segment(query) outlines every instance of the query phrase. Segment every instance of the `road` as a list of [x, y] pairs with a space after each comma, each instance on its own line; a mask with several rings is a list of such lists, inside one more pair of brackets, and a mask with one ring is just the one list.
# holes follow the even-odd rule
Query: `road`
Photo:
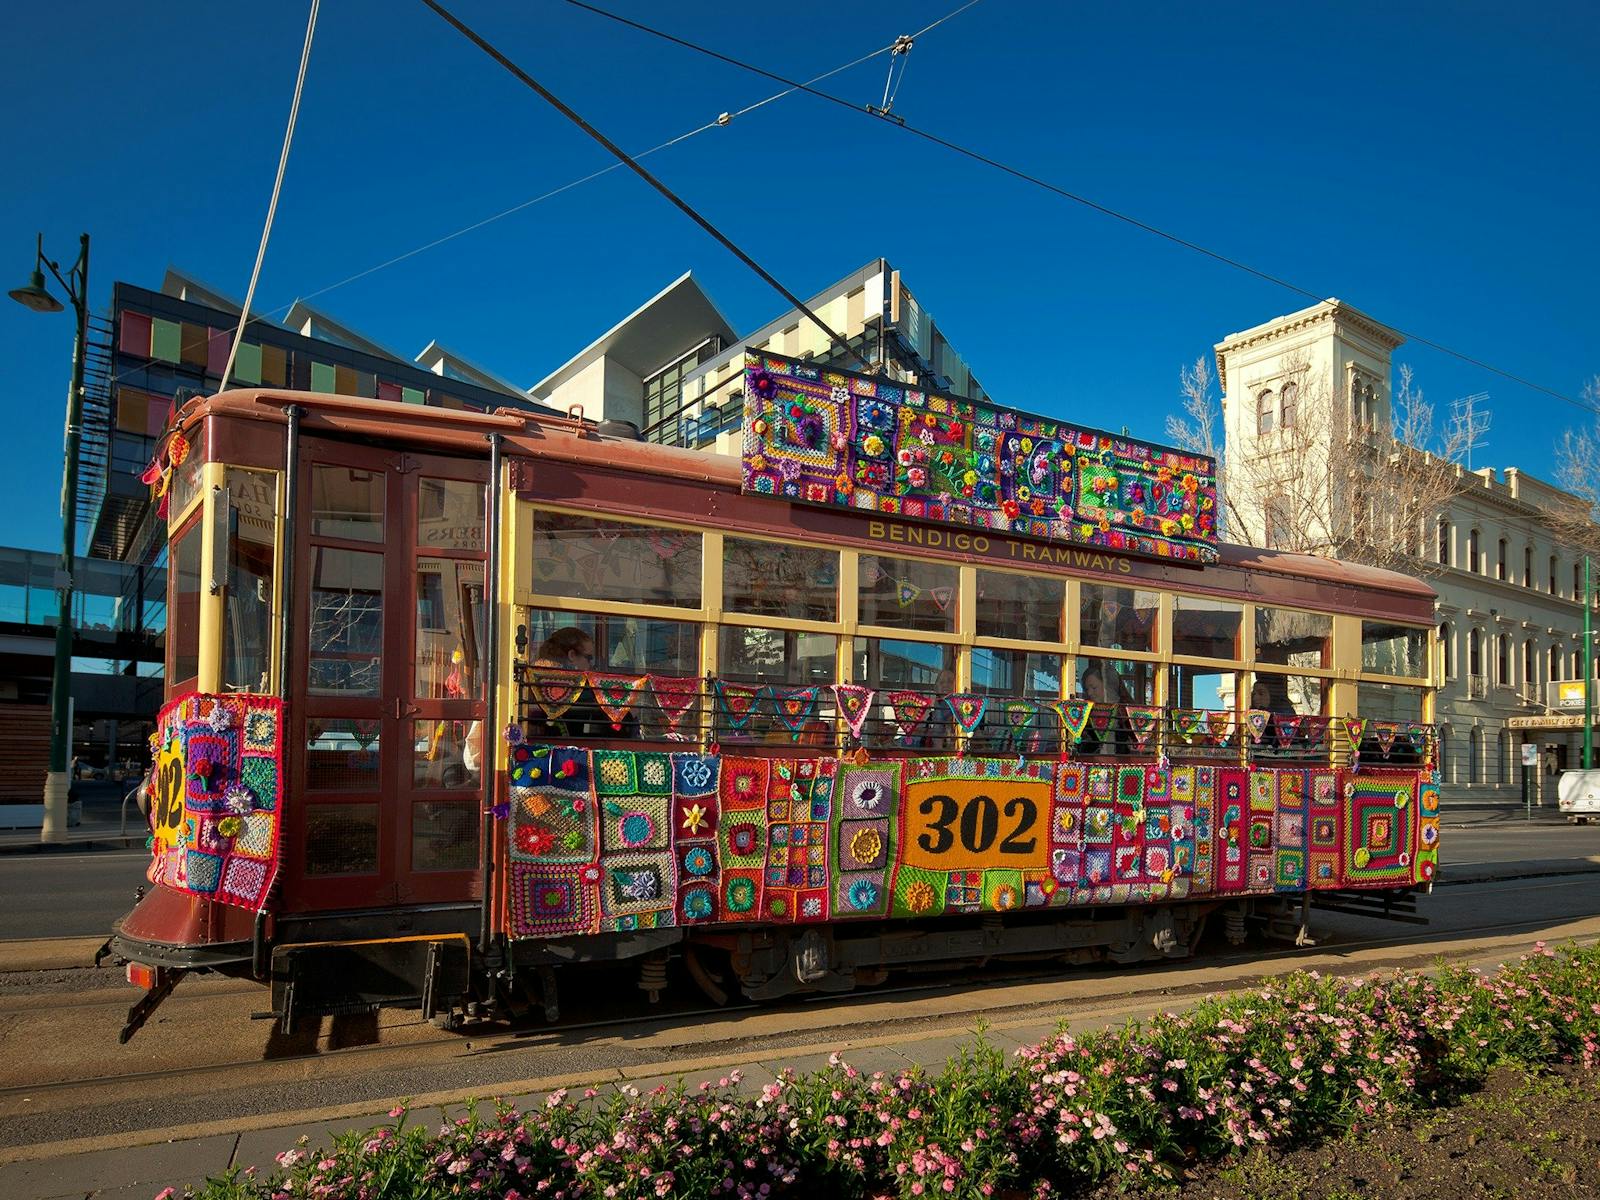
[[[404, 1012], [325, 1021], [289, 1039], [249, 1016], [267, 1006], [263, 989], [225, 979], [187, 979], [131, 1044], [119, 1047], [115, 1037], [134, 993], [114, 970], [73, 966], [92, 951], [92, 938], [26, 943], [0, 940], [0, 1044], [31, 1051], [0, 1057], [0, 1196], [84, 1196], [111, 1181], [157, 1188], [250, 1162], [265, 1165], [297, 1135], [370, 1125], [398, 1096], [455, 1106], [472, 1096], [506, 1095], [526, 1102], [555, 1087], [715, 1076], [740, 1063], [757, 1083], [787, 1065], [809, 1070], [836, 1048], [867, 1070], [941, 1064], [981, 1021], [1007, 1047], [1039, 1041], [1063, 1020], [1080, 1030], [1184, 1005], [1207, 993], [1247, 986], [1269, 974], [1302, 968], [1344, 974], [1449, 961], [1487, 965], [1522, 952], [1537, 939], [1600, 941], [1600, 830], [1499, 813], [1475, 814], [1463, 828], [1447, 828], [1441, 885], [1418, 903], [1431, 923], [1423, 929], [1338, 914], [1314, 914], [1317, 946], [1300, 949], [1255, 941], [1241, 950], [1215, 939], [1196, 960], [1129, 969], [1001, 967], [932, 978], [895, 975], [885, 987], [849, 997], [818, 997], [777, 1006], [712, 1009], [689, 989], [654, 1010], [644, 1003], [627, 971], [603, 975], [588, 989], [568, 984], [564, 1022], [444, 1033]], [[11, 929], [104, 933], [139, 880], [143, 853], [0, 856], [0, 908]]]

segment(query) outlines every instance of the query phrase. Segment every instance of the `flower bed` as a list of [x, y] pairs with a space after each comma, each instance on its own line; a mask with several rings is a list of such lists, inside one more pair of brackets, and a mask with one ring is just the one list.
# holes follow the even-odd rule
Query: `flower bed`
[[394, 1124], [339, 1139], [330, 1150], [287, 1150], [272, 1179], [229, 1174], [190, 1194], [210, 1200], [346, 1197], [379, 1200], [458, 1197], [845, 1196], [1068, 1196], [1108, 1179], [1169, 1179], [1184, 1166], [1259, 1144], [1289, 1145], [1327, 1135], [1382, 1115], [1443, 1103], [1480, 1082], [1495, 1066], [1567, 1062], [1589, 1072], [1600, 1066], [1600, 947], [1552, 951], [1542, 946], [1490, 975], [1452, 968], [1434, 976], [1404, 973], [1350, 982], [1303, 974], [1255, 991], [1203, 1002], [1189, 1011], [1084, 1036], [1062, 1035], [1010, 1058], [980, 1039], [940, 1072], [865, 1076], [840, 1060], [809, 1076], [786, 1072], [757, 1096], [740, 1095], [737, 1074], [691, 1089], [550, 1096], [541, 1109], [523, 1115], [505, 1107], [455, 1120], [430, 1133], [394, 1109]]

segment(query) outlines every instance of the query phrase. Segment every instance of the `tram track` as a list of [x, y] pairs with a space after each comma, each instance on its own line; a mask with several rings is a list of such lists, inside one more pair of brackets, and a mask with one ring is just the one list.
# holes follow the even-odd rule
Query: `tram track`
[[[703, 1069], [695, 1064], [758, 1047], [763, 1054], [813, 1053], [820, 1045], [883, 1042], [935, 1032], [970, 1030], [980, 1021], [1003, 1024], [1040, 1016], [1073, 1022], [1111, 1006], [1181, 1007], [1211, 992], [1249, 986], [1285, 970], [1314, 965], [1326, 974], [1363, 974], [1375, 969], [1491, 959], [1522, 949], [1529, 934], [1600, 941], [1600, 919], [1574, 915], [1501, 920], [1381, 937], [1353, 937], [1316, 946], [1205, 954], [1187, 961], [1115, 970], [1046, 972], [1007, 965], [975, 979], [970, 971], [842, 996], [816, 996], [778, 1007], [741, 1003], [543, 1025], [536, 1022], [450, 1034], [414, 1018], [381, 1029], [385, 1042], [324, 1048], [281, 1058], [231, 1056], [202, 1063], [140, 1070], [100, 1070], [53, 1081], [33, 1080], [0, 1086], [0, 1144], [26, 1142], [38, 1122], [66, 1114], [102, 1114], [149, 1096], [211, 1095], [226, 1108], [232, 1093], [281, 1096], [286, 1108], [299, 1109], [296, 1097], [339, 1095], [376, 1104], [420, 1081], [467, 1076], [482, 1082], [467, 1089], [475, 1095], [514, 1094], [517, 1079], [617, 1082], [648, 1066], [655, 1074]], [[1494, 886], [1495, 898], [1531, 893], [1561, 894], [1593, 883], [1592, 879]], [[131, 1133], [142, 1122], [129, 1112], [113, 1123]], [[99, 1004], [77, 1005], [80, 1016]], [[216, 1096], [219, 1080], [231, 1091]]]

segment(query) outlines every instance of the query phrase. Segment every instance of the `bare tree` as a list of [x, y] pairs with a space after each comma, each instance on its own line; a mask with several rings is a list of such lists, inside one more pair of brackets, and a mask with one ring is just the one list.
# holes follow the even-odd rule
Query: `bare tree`
[[1225, 416], [1213, 391], [1210, 362], [1203, 356], [1180, 370], [1181, 414], [1168, 417], [1166, 435], [1182, 447], [1217, 458], [1225, 536], [1231, 541], [1360, 562], [1421, 575], [1440, 569], [1424, 552], [1424, 529], [1466, 485], [1459, 461], [1470, 439], [1470, 429], [1460, 420], [1439, 424], [1407, 365], [1399, 367], [1400, 387], [1392, 399], [1389, 428], [1378, 428], [1374, 409], [1356, 403], [1302, 358], [1285, 362], [1283, 387], [1296, 389], [1292, 417], [1281, 408], [1274, 426], [1229, 446]]
[[[1552, 512], [1552, 519], [1563, 536], [1587, 553], [1600, 553], [1600, 490], [1600, 415], [1588, 429], [1568, 429], [1556, 445], [1556, 476], [1560, 486], [1580, 499], [1581, 503], [1569, 509]], [[1582, 398], [1591, 407], [1600, 409], [1600, 374], [1596, 374], [1582, 387]]]

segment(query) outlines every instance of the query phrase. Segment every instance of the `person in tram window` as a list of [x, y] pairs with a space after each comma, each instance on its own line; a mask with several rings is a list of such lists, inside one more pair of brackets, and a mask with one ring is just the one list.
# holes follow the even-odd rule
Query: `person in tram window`
[[[573, 625], [554, 630], [537, 649], [534, 667], [577, 673], [588, 672], [594, 665], [596, 643], [590, 634]], [[591, 689], [585, 684], [572, 705], [556, 719], [544, 721], [538, 736], [546, 738], [593, 738], [611, 736], [628, 736], [627, 729], [620, 733], [613, 731], [595, 701]]]
[[932, 688], [934, 703], [925, 720], [922, 734], [907, 739], [907, 744], [930, 755], [941, 755], [954, 753], [957, 748], [955, 738], [953, 718], [945, 699], [956, 691], [956, 677], [953, 669], [945, 668], [940, 671]]
[[1253, 682], [1250, 698], [1250, 709], [1266, 711], [1271, 714], [1257, 750], [1265, 750], [1269, 753], [1290, 754], [1300, 753], [1302, 749], [1298, 733], [1288, 746], [1281, 746], [1277, 736], [1276, 716], [1296, 716], [1296, 710], [1288, 695], [1286, 681], [1276, 676], [1258, 675]]
[[1127, 698], [1120, 677], [1113, 668], [1093, 661], [1084, 671], [1080, 685], [1082, 697], [1092, 702], [1096, 709], [1111, 708], [1113, 712], [1111, 725], [1103, 735], [1096, 729], [1092, 720], [1085, 729], [1077, 747], [1077, 753], [1084, 756], [1105, 755], [1127, 755], [1130, 751], [1130, 739], [1120, 712], [1115, 711]]

